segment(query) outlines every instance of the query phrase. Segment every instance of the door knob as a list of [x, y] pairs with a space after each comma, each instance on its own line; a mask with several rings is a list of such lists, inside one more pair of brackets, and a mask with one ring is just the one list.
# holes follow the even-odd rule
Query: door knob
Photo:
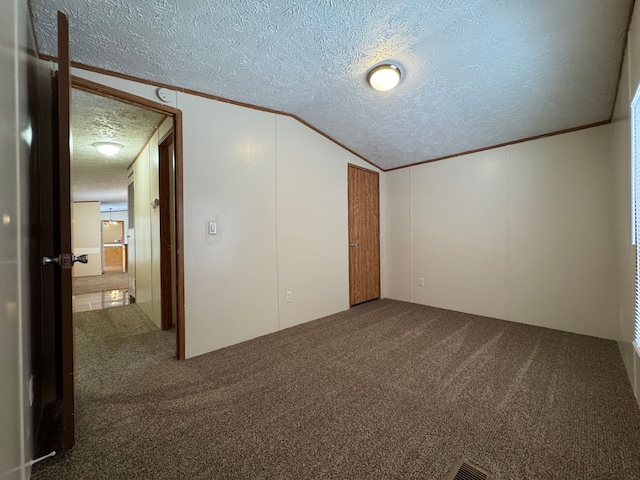
[[52, 257], [44, 256], [42, 260], [42, 265], [50, 265], [56, 263], [56, 264], [59, 263], [59, 257]]
[[88, 262], [88, 254], [77, 256], [73, 254], [72, 255], [72, 259], [73, 263], [79, 262], [85, 264], [89, 263]]
[[352, 247], [357, 247], [357, 243], [352, 243], [351, 242], [350, 247], [354, 248]]
[[[60, 264], [60, 256], [52, 257], [44, 256], [42, 260], [42, 265]], [[77, 256], [73, 254], [70, 256], [72, 264], [78, 262], [85, 264], [89, 263], [88, 262], [88, 254]], [[63, 255], [65, 262], [63, 265], [63, 268], [69, 268], [70, 266], [68, 266], [69, 255]]]

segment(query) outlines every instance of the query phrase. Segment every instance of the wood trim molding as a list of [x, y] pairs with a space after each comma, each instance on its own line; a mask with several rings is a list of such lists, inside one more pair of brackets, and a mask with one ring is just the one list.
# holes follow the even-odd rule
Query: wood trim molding
[[177, 306], [177, 322], [176, 331], [177, 353], [178, 360], [184, 360], [186, 356], [185, 327], [184, 260], [184, 198], [183, 151], [183, 125], [182, 112], [178, 111], [174, 116], [174, 147], [175, 169], [175, 219], [176, 264]]
[[376, 171], [368, 169], [364, 167], [359, 166], [351, 163], [347, 163], [348, 167], [356, 168], [357, 169], [362, 170], [369, 173], [373, 173], [377, 175], [379, 175], [380, 174]]
[[[461, 156], [548, 137], [599, 126], [611, 123], [611, 118], [607, 120], [585, 125], [525, 138], [436, 158], [417, 162], [406, 165], [384, 169], [352, 150], [294, 114], [236, 101], [205, 93], [158, 82], [148, 80], [133, 76], [86, 65], [81, 63], [72, 61], [71, 66], [76, 68], [161, 88], [165, 88], [207, 99], [284, 116], [292, 118], [326, 138], [345, 150], [383, 172], [387, 172], [453, 158]], [[157, 109], [162, 113], [178, 109], [129, 94], [125, 94], [139, 101], [144, 100], [146, 108]], [[105, 91], [114, 90], [94, 82], [76, 77], [72, 77], [74, 88], [86, 90], [85, 86], [98, 87]], [[40, 59], [48, 61], [57, 62], [57, 58], [41, 54]], [[92, 92], [99, 94], [99, 90]], [[103, 95], [109, 97], [108, 92]], [[120, 98], [115, 100], [126, 101]]]
[[626, 26], [624, 42], [621, 55], [621, 61], [619, 70], [617, 78], [618, 78], [614, 100], [611, 110], [610, 121], [613, 121], [613, 116], [615, 112], [616, 102], [618, 96], [620, 83], [623, 74], [624, 62], [625, 53], [626, 53], [628, 45], [629, 35], [630, 28], [635, 7], [636, 0], [632, 0], [628, 14], [627, 26]]
[[[150, 80], [134, 76], [87, 65], [73, 60], [70, 65], [75, 68], [130, 81], [160, 88], [164, 88], [183, 93], [189, 94], [200, 97], [244, 107], [269, 113], [291, 116], [287, 113], [252, 104], [237, 101], [178, 86]], [[41, 60], [49, 61], [57, 63], [57, 58], [49, 55], [40, 55]], [[95, 83], [89, 81], [86, 82]]]
[[167, 115], [173, 115], [179, 111], [177, 108], [157, 102], [152, 101], [144, 97], [139, 96], [109, 87], [102, 84], [81, 78], [82, 77], [72, 76], [72, 87], [83, 91], [129, 104], [135, 106], [143, 108]]
[[[136, 155], [136, 157], [130, 163], [127, 167], [127, 171], [129, 171], [133, 167], [139, 156], [142, 150]], [[129, 175], [128, 173], [128, 178], [132, 176], [134, 173], [133, 169]], [[148, 142], [144, 144], [146, 146]], [[144, 150], [144, 147], [143, 148]]]
[[525, 138], [508, 142], [501, 144], [490, 146], [437, 158], [427, 160], [406, 165], [387, 169], [382, 171], [388, 172], [411, 167], [444, 160], [471, 154], [504, 147], [507, 146], [526, 142], [563, 134], [604, 125], [612, 123], [610, 119], [603, 121], [549, 133]]
[[[71, 62], [72, 67], [105, 75], [126, 80], [161, 88], [166, 88], [171, 90], [220, 102], [264, 112], [289, 117], [301, 123], [332, 142], [341, 148], [368, 163], [379, 170], [384, 171], [381, 167], [372, 162], [362, 155], [349, 148], [301, 118], [297, 115], [248, 103], [241, 102], [210, 94], [190, 89], [153, 81], [133, 76], [86, 65], [78, 62]], [[57, 58], [46, 55], [40, 55], [40, 59], [57, 63]], [[88, 84], [101, 85], [91, 81], [80, 79]], [[75, 88], [82, 89], [80, 85]], [[152, 105], [148, 108], [155, 108]], [[166, 106], [158, 103], [157, 105]], [[147, 100], [147, 102], [154, 103]]]
[[343, 144], [334, 139], [317, 128], [299, 117], [295, 115], [287, 113], [282, 112], [278, 114], [285, 116], [289, 116], [332, 142], [343, 149], [355, 156], [366, 162], [372, 166], [379, 170], [384, 171], [382, 168], [370, 161], [362, 155], [347, 147]]

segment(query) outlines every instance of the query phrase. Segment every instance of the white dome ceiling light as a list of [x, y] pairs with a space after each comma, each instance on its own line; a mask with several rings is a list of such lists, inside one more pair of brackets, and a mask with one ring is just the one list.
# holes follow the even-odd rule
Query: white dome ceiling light
[[401, 71], [396, 65], [390, 64], [382, 64], [372, 69], [369, 73], [367, 79], [371, 87], [379, 91], [387, 91], [397, 86], [401, 78]]
[[114, 156], [120, 152], [122, 145], [117, 143], [111, 142], [97, 142], [92, 144], [99, 152], [105, 155], [110, 157]]

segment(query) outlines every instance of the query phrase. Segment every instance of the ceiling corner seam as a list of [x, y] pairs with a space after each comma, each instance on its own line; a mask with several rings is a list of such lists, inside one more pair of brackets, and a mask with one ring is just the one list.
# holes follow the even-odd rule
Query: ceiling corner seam
[[275, 244], [276, 248], [275, 252], [276, 270], [276, 295], [277, 317], [277, 327], [279, 332], [281, 329], [281, 311], [280, 302], [281, 280], [279, 268], [279, 240], [278, 233], [279, 229], [278, 200], [278, 119], [277, 115], [274, 115], [274, 187], [275, 233]]
[[410, 263], [409, 276], [410, 274], [409, 283], [410, 288], [409, 291], [409, 301], [414, 303], [413, 286], [414, 254], [414, 247], [413, 249], [414, 242], [413, 223], [414, 225], [413, 216], [413, 168], [409, 168], [409, 251]]
[[[630, 47], [629, 40], [629, 34], [633, 17], [635, 6], [636, 0], [631, 1], [630, 9], [628, 15], [627, 26], [625, 34], [625, 38], [623, 46], [621, 59], [615, 93], [611, 110], [610, 120], [608, 121], [613, 122], [613, 118], [615, 113], [615, 109], [619, 92], [620, 84], [622, 77], [623, 73], [625, 56], [629, 47]], [[628, 58], [630, 59], [630, 54]]]
[[506, 155], [505, 176], [505, 220], [506, 264], [506, 308], [507, 320], [512, 321], [511, 316], [511, 285], [510, 242], [509, 204], [510, 180], [510, 153], [511, 145], [507, 145], [505, 151]]
[[29, 19], [31, 24], [31, 28], [35, 45], [35, 54], [38, 59], [41, 55], [38, 41], [38, 37], [36, 34], [35, 24], [33, 11], [30, 0], [28, 0], [27, 4], [29, 15]]

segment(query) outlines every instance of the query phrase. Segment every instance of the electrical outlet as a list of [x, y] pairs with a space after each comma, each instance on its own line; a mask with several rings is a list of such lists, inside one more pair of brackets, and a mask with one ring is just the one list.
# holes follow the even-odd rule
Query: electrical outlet
[[419, 278], [418, 281], [418, 285], [422, 287], [424, 286], [424, 278]]
[[286, 303], [291, 303], [292, 301], [292, 293], [291, 291], [287, 291], [286, 294]]

